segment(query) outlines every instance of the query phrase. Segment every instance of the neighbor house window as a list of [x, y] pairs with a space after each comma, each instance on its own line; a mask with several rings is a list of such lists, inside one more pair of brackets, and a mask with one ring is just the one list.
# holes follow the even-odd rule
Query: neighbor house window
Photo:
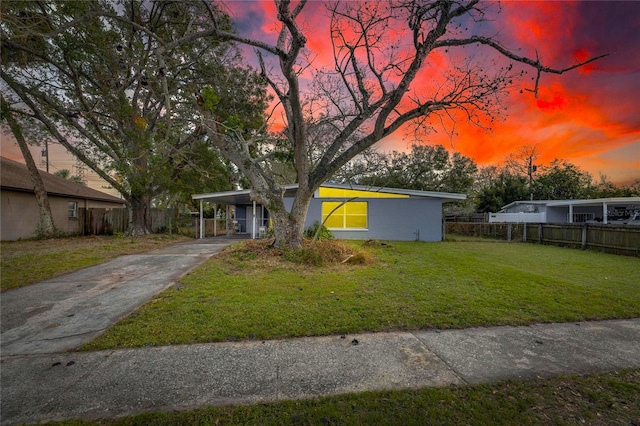
[[68, 201], [68, 216], [70, 219], [74, 219], [78, 217], [77, 214], [77, 202], [70, 201], [69, 203]]
[[344, 203], [338, 202], [322, 202], [322, 218], [326, 227], [330, 229], [367, 229], [368, 225], [367, 219], [368, 211], [368, 202], [348, 202]]

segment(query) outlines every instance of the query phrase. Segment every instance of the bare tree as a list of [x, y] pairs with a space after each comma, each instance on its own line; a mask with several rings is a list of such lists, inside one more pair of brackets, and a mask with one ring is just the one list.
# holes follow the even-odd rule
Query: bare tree
[[[500, 95], [524, 72], [523, 66], [535, 71], [534, 86], [527, 89], [537, 95], [541, 75], [547, 73], [562, 74], [599, 58], [595, 58], [563, 68], [554, 68], [509, 50], [492, 37], [472, 34], [464, 28], [463, 21], [485, 19], [485, 7], [476, 0], [463, 0], [360, 2], [335, 2], [327, 6], [331, 21], [330, 43], [334, 61], [332, 69], [317, 69], [309, 58], [313, 57], [306, 44], [307, 38], [301, 16], [309, 2], [302, 0], [294, 6], [289, 0], [276, 0], [277, 20], [281, 29], [274, 44], [225, 31], [216, 26], [188, 37], [216, 37], [252, 46], [256, 49], [263, 76], [280, 102], [286, 122], [285, 134], [294, 163], [299, 187], [290, 211], [285, 208], [282, 188], [264, 166], [274, 152], [256, 154], [251, 148], [256, 142], [251, 138], [229, 138], [222, 135], [215, 115], [203, 108], [203, 122], [213, 141], [221, 150], [252, 181], [252, 198], [271, 208], [277, 244], [296, 248], [301, 247], [304, 223], [310, 201], [315, 190], [350, 160], [382, 139], [409, 126], [415, 131], [427, 131], [447, 121], [469, 120], [480, 125], [487, 125], [501, 113]], [[444, 71], [434, 88], [416, 88], [417, 78], [435, 52], [447, 53], [455, 48], [463, 58]], [[475, 57], [464, 54], [464, 47], [481, 48], [483, 53]], [[317, 150], [318, 142], [312, 135], [322, 135], [322, 150]], [[302, 76], [314, 79], [307, 87], [301, 83]]]

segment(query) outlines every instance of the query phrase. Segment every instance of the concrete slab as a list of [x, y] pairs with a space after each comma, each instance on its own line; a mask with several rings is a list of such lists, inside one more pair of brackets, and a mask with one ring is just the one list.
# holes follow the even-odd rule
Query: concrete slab
[[279, 342], [277, 346], [279, 363], [279, 397], [287, 399], [373, 390], [397, 389], [438, 386], [444, 386], [464, 383], [426, 347], [410, 333], [380, 333], [372, 334], [349, 335], [344, 338], [337, 336], [298, 339]]
[[3, 355], [50, 353], [74, 349], [99, 335], [107, 328], [174, 283], [187, 272], [205, 261], [228, 244], [223, 241], [207, 244], [200, 241], [193, 243], [183, 243], [144, 254], [124, 256], [102, 264], [26, 287], [4, 292], [1, 299], [2, 319], [0, 338], [0, 350]]
[[[627, 325], [625, 337], [611, 333], [613, 327], [598, 327], [594, 323], [564, 324], [550, 324], [527, 327], [511, 327], [477, 328], [437, 332], [416, 332], [415, 335], [440, 357], [446, 364], [468, 383], [478, 383], [491, 382], [509, 378], [519, 379], [535, 377], [551, 377], [563, 374], [580, 374], [613, 370], [617, 368], [639, 366], [640, 362], [637, 355], [625, 357], [619, 354], [640, 353], [640, 321], [635, 319], [626, 321]], [[622, 324], [617, 328], [625, 328]]]
[[[205, 344], [95, 352], [3, 357], [1, 370], [3, 424], [75, 418], [97, 419], [129, 415], [143, 411], [156, 411], [195, 408], [208, 405], [251, 403], [371, 390], [412, 388], [463, 383], [454, 373], [410, 333], [387, 333], [350, 336], [342, 340], [339, 336], [276, 341]], [[354, 338], [358, 340], [358, 345], [351, 344]]]
[[531, 327], [542, 335], [559, 343], [574, 346], [577, 350], [612, 366], [618, 369], [635, 367], [640, 365], [640, 322], [634, 318], [630, 320], [619, 320], [562, 324], [536, 325]]

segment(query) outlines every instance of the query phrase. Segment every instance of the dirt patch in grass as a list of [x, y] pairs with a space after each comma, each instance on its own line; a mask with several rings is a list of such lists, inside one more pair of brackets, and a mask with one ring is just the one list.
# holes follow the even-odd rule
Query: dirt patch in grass
[[375, 258], [369, 251], [363, 250], [354, 244], [343, 240], [322, 240], [316, 241], [304, 240], [302, 249], [294, 251], [273, 247], [273, 240], [252, 240], [233, 246], [220, 256], [234, 259], [249, 260], [274, 266], [278, 264], [287, 263], [318, 267], [345, 264], [355, 264], [362, 265], [374, 263]]

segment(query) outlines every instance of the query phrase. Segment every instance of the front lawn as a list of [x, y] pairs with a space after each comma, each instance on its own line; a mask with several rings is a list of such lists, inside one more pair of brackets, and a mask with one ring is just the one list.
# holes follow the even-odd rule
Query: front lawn
[[523, 324], [638, 317], [640, 313], [640, 259], [562, 248], [529, 244], [477, 241], [438, 243], [398, 242], [383, 244], [348, 243], [369, 254], [374, 260], [364, 265], [341, 264], [321, 267], [301, 266], [273, 256], [254, 255], [243, 250], [230, 250], [212, 259], [188, 275], [178, 284], [160, 295], [83, 348], [90, 350], [97, 349], [249, 339], [274, 339], [291, 337], [380, 331]]

